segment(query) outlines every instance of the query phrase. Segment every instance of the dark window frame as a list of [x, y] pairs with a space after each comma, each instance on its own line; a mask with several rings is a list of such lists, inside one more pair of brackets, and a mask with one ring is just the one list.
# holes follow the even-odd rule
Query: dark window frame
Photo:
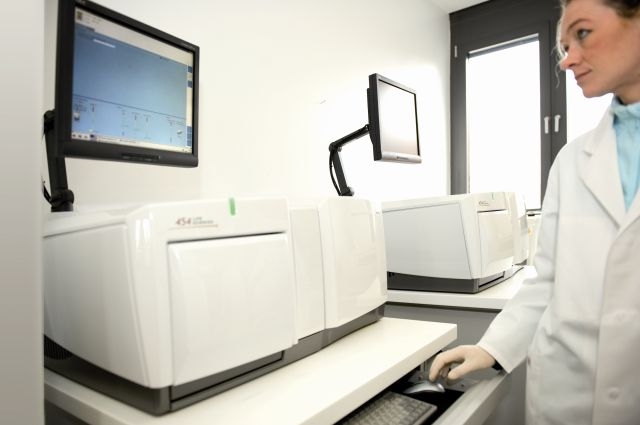
[[[450, 115], [451, 119], [450, 136], [450, 186], [452, 194], [467, 193], [469, 189], [468, 156], [466, 110], [466, 62], [471, 52], [531, 35], [537, 33], [540, 49], [540, 67], [541, 89], [540, 95], [541, 163], [541, 197], [544, 196], [550, 167], [559, 150], [566, 144], [566, 89], [564, 73], [559, 70], [555, 51], [556, 30], [560, 14], [560, 8], [557, 0], [492, 0], [487, 2], [450, 14], [451, 42], [450, 85]], [[557, 133], [553, 127], [553, 119], [554, 115], [560, 115], [560, 125]], [[549, 117], [549, 132], [545, 134], [545, 117]]]

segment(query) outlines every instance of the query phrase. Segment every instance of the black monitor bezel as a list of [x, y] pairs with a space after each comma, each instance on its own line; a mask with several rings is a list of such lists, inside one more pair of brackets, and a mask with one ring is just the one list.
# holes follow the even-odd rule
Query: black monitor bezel
[[[55, 94], [55, 119], [54, 128], [56, 139], [56, 153], [58, 157], [75, 157], [79, 158], [152, 164], [185, 167], [196, 167], [198, 163], [198, 125], [199, 47], [134, 19], [90, 1], [82, 0], [59, 0], [57, 26], [58, 24], [57, 40]], [[76, 6], [143, 34], [192, 53], [194, 58], [193, 71], [193, 87], [192, 152], [176, 152], [159, 149], [104, 143], [95, 143], [73, 140], [71, 136], [73, 72], [75, 28], [75, 12]]]
[[[417, 163], [421, 163], [421, 156], [416, 92], [411, 88], [376, 73], [369, 76], [369, 87], [367, 90], [368, 114], [369, 122], [369, 133], [373, 148], [374, 161], [402, 162]], [[380, 135], [380, 113], [379, 82], [387, 84], [409, 93], [413, 96], [414, 110], [414, 117], [416, 125], [416, 155], [399, 152], [393, 152], [384, 150], [382, 141]]]

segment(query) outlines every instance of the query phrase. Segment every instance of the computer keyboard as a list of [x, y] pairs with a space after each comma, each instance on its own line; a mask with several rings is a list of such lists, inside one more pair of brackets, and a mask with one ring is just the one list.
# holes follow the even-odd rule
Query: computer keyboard
[[361, 406], [337, 424], [344, 425], [409, 425], [420, 424], [436, 411], [436, 406], [426, 402], [401, 394], [390, 391], [387, 391], [380, 395], [374, 398]]

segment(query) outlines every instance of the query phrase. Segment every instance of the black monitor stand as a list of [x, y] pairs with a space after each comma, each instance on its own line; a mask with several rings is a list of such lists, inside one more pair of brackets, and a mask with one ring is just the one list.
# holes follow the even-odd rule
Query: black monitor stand
[[[367, 123], [364, 127], [349, 134], [340, 139], [333, 142], [329, 145], [330, 157], [329, 156], [330, 174], [334, 185], [339, 196], [354, 196], [354, 191], [347, 184], [340, 158], [340, 153], [342, 146], [369, 133], [369, 126]], [[335, 180], [333, 174], [332, 167], [335, 172]]]
[[68, 188], [65, 159], [61, 154], [60, 156], [54, 129], [55, 117], [55, 110], [49, 110], [44, 115], [44, 130], [49, 174], [50, 194], [48, 200], [51, 205], [51, 212], [73, 211], [74, 193]]

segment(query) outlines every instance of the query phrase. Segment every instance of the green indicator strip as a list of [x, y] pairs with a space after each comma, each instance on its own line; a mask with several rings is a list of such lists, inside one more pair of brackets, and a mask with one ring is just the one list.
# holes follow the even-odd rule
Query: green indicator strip
[[233, 198], [229, 198], [229, 212], [231, 216], [235, 216], [236, 214], [236, 208], [235, 199]]

